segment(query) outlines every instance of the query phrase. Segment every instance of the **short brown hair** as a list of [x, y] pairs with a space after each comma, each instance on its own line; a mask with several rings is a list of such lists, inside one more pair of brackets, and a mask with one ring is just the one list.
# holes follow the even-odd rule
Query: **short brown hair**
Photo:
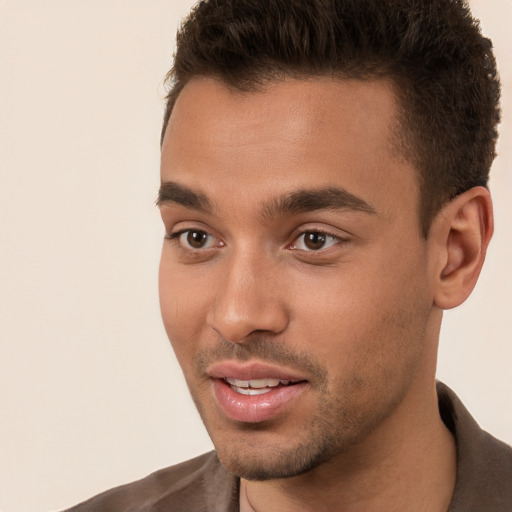
[[421, 193], [419, 218], [423, 236], [427, 236], [433, 218], [445, 203], [473, 186], [487, 186], [489, 170], [494, 157], [500, 111], [499, 106], [500, 87], [491, 41], [483, 36], [465, 1], [461, 0], [203, 0], [196, 5], [178, 32], [174, 64], [166, 79], [169, 88], [162, 131], [162, 140], [175, 102], [184, 86], [193, 78], [199, 76], [213, 77], [241, 91], [255, 90], [269, 81], [285, 78], [311, 78], [323, 76], [338, 78], [388, 78], [393, 81], [400, 107], [401, 136], [404, 154], [419, 170]]

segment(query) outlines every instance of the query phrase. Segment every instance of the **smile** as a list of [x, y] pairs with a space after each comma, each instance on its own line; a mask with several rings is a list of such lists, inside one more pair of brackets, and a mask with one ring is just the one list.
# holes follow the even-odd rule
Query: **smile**
[[245, 380], [225, 377], [212, 379], [212, 390], [214, 399], [223, 415], [228, 419], [232, 421], [247, 423], [256, 423], [271, 420], [288, 411], [304, 391], [309, 388], [309, 383], [303, 380], [295, 381], [273, 378]]
[[245, 395], [259, 395], [269, 393], [274, 389], [281, 386], [288, 386], [293, 383], [293, 381], [274, 378], [264, 379], [242, 380], [231, 378], [225, 378], [224, 380], [230, 385], [231, 389], [238, 393]]
[[252, 360], [247, 362], [231, 361], [225, 361], [212, 364], [206, 371], [210, 379], [212, 396], [220, 413], [227, 420], [246, 423], [257, 423], [274, 419], [291, 411], [300, 396], [311, 387], [306, 375], [296, 370], [265, 362]]

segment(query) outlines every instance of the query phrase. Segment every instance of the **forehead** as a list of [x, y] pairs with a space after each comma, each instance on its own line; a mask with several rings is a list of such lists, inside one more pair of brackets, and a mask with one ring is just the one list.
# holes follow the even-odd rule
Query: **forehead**
[[[298, 142], [315, 134], [324, 137], [331, 135], [333, 142], [346, 131], [355, 136], [372, 138], [373, 143], [378, 139], [388, 147], [397, 128], [395, 99], [392, 82], [383, 79], [368, 81], [321, 78], [308, 80], [290, 79], [268, 83], [256, 91], [242, 92], [213, 79], [200, 77], [194, 79], [185, 86], [176, 103], [169, 122], [169, 132], [182, 128], [184, 124], [197, 133], [215, 128], [213, 143], [228, 142], [257, 142], [260, 146], [269, 141], [261, 138], [266, 134], [272, 141], [276, 135], [291, 142]], [[255, 127], [261, 129], [253, 131], [253, 140], [247, 137]], [[179, 136], [187, 136], [186, 132], [180, 131]]]
[[384, 80], [369, 81], [322, 79], [302, 80], [290, 79], [269, 84], [255, 92], [238, 92], [210, 78], [197, 78], [186, 85], [176, 103], [167, 128], [162, 149], [162, 180], [179, 182], [212, 195], [231, 193], [252, 200], [257, 196], [285, 194], [294, 188], [339, 186], [374, 203], [373, 196], [387, 194], [400, 196], [406, 187], [408, 194], [417, 189], [415, 171], [399, 155], [395, 145], [398, 126], [396, 102], [392, 84]]

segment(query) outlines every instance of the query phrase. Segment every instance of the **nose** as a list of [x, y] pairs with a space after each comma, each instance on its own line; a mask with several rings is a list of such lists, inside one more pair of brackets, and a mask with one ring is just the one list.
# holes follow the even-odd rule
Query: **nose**
[[233, 343], [243, 343], [249, 339], [250, 335], [257, 332], [272, 335], [278, 334], [285, 330], [288, 324], [289, 316], [283, 300], [285, 295], [281, 275], [276, 265], [262, 257], [243, 254], [226, 261], [217, 269], [218, 273], [216, 281], [217, 288], [214, 300], [207, 317], [208, 324], [224, 339]]

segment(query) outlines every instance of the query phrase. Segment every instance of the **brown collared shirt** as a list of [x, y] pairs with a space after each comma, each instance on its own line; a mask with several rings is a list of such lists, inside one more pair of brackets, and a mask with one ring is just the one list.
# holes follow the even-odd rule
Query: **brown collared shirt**
[[[156, 472], [141, 480], [111, 489], [65, 512], [239, 512], [239, 479], [228, 472], [218, 459], [214, 451], [185, 462]], [[454, 435], [457, 449], [457, 479], [449, 512], [512, 512], [512, 448], [480, 429], [478, 425], [455, 394], [445, 385], [438, 383], [437, 387], [440, 412], [444, 422]]]

